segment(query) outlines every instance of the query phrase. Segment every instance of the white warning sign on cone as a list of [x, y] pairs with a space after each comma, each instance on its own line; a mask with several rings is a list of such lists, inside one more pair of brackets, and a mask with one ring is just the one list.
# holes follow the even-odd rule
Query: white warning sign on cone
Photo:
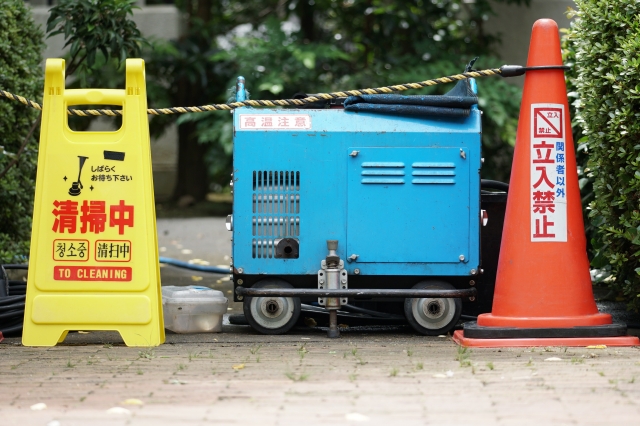
[[531, 224], [531, 242], [567, 242], [567, 236], [566, 172], [565, 155], [564, 104], [531, 104], [531, 162], [530, 166], [531, 178], [530, 186]]

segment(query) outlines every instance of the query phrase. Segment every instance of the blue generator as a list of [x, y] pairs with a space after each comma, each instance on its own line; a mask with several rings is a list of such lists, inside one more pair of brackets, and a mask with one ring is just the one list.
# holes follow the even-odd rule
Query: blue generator
[[463, 303], [473, 303], [479, 292], [475, 284], [481, 272], [480, 234], [487, 213], [481, 208], [481, 112], [478, 107], [474, 80], [459, 81], [448, 95], [430, 96], [371, 95], [330, 102], [320, 101], [302, 108], [270, 109], [239, 108], [234, 111], [233, 192], [233, 213], [227, 219], [227, 226], [232, 232], [232, 270], [236, 301], [242, 301], [247, 322], [257, 331], [267, 334], [285, 333], [299, 320], [302, 302], [328, 313], [330, 338], [339, 335], [337, 320], [338, 312], [374, 312], [395, 316], [403, 314], [414, 330], [426, 335], [440, 335], [452, 329], [461, 317]]

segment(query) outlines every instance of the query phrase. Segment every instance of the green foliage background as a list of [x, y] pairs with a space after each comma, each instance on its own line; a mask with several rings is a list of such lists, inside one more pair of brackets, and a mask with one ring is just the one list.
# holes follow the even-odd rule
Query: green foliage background
[[[41, 99], [43, 83], [41, 64], [41, 53], [43, 49], [42, 34], [34, 24], [30, 11], [23, 0], [4, 0], [0, 9], [0, 87], [31, 99]], [[0, 181], [0, 263], [22, 262], [28, 254], [29, 247], [36, 171], [38, 131], [36, 130], [30, 138], [16, 165], [12, 167]], [[0, 151], [0, 173], [4, 170], [17, 154], [38, 115], [38, 110], [26, 108], [18, 102], [1, 101], [0, 106], [0, 143], [3, 147]]]
[[60, 34], [64, 35], [65, 41], [65, 47], [69, 46], [68, 60], [66, 66], [67, 77], [77, 71], [81, 84], [86, 87], [86, 78], [102, 68], [100, 63], [96, 64], [96, 58], [100, 54], [107, 59], [114, 59], [118, 68], [127, 58], [139, 55], [141, 44], [146, 43], [135, 23], [131, 19], [136, 0], [60, 0], [57, 5], [52, 8], [47, 23], [47, 38]]
[[[121, 59], [139, 55], [142, 47], [146, 63], [149, 103], [151, 107], [185, 106], [227, 102], [237, 75], [244, 75], [253, 99], [289, 98], [296, 94], [381, 86], [422, 80], [461, 72], [472, 57], [481, 56], [477, 68], [487, 68], [501, 65], [496, 53], [499, 39], [484, 32], [484, 23], [492, 13], [490, 0], [340, 0], [176, 0], [185, 19], [186, 30], [180, 39], [148, 45], [131, 20], [134, 0], [60, 0], [52, 10], [47, 27], [48, 34], [63, 34], [70, 51], [67, 61], [67, 75], [74, 74], [67, 87], [122, 87], [124, 75]], [[226, 186], [231, 169], [232, 125], [228, 112], [153, 117], [151, 133], [157, 135], [172, 122], [178, 119], [179, 139], [178, 183], [174, 198], [189, 195], [199, 200], [214, 186]], [[40, 67], [41, 35], [34, 27], [22, 0], [7, 0], [0, 11], [0, 86], [33, 99], [41, 99], [42, 79]], [[508, 180], [521, 91], [497, 77], [479, 80], [480, 106], [485, 113], [483, 122], [484, 178]], [[0, 260], [6, 263], [27, 255], [37, 149], [34, 135], [20, 161], [1, 182], [0, 207]], [[0, 131], [6, 136], [4, 142], [7, 152], [16, 152], [37, 113], [16, 103], [2, 102], [0, 106]], [[89, 118], [70, 120], [71, 127], [82, 131], [88, 126]], [[444, 93], [452, 86], [438, 86], [421, 92]], [[495, 0], [510, 3], [528, 4], [528, 0]], [[0, 167], [11, 160], [0, 158]]]
[[590, 226], [593, 231], [591, 243], [593, 252], [592, 267], [611, 269], [612, 279], [608, 281], [615, 291], [625, 296], [635, 310], [640, 309], [640, 73], [640, 3], [635, 0], [575, 0], [578, 7], [567, 40], [572, 46], [567, 55], [575, 59], [575, 73], [570, 80], [576, 91], [576, 122], [584, 136], [579, 141], [587, 160], [584, 170], [585, 189], [592, 182], [594, 198], [588, 205]]
[[[231, 1], [223, 7], [220, 2], [211, 0], [181, 0], [176, 3], [186, 15], [188, 31], [181, 39], [168, 42], [156, 42], [146, 53], [150, 104], [159, 107], [227, 102], [237, 75], [243, 75], [253, 99], [289, 98], [296, 94], [363, 88], [418, 81], [460, 72], [473, 57], [480, 56], [477, 69], [503, 65], [497, 58], [498, 39], [485, 33], [484, 23], [493, 12], [489, 0], [478, 0], [472, 3], [461, 0], [254, 0], [239, 2]], [[521, 90], [498, 77], [479, 80], [480, 105], [484, 112], [483, 147], [486, 160], [482, 177], [505, 181], [509, 179]], [[231, 168], [231, 120], [226, 113], [214, 112], [179, 116], [181, 155], [178, 169], [196, 171], [202, 162], [209, 183], [226, 185]], [[208, 188], [202, 189], [203, 179], [186, 182], [186, 176], [180, 172], [176, 198], [188, 193], [199, 199]], [[153, 117], [152, 131], [158, 132], [176, 117]], [[452, 86], [441, 86], [420, 91], [424, 93], [444, 93]], [[527, 0], [502, 0], [511, 3], [529, 4]], [[189, 150], [188, 145], [203, 147]]]

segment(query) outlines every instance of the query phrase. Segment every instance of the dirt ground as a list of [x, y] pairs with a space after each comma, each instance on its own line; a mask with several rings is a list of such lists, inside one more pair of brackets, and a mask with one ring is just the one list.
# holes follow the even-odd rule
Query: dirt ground
[[[155, 348], [127, 348], [115, 332], [70, 333], [64, 343], [52, 348], [22, 347], [19, 338], [6, 338], [0, 345], [0, 425], [75, 425], [252, 424], [269, 425], [317, 424], [490, 425], [640, 425], [640, 348], [574, 348], [460, 349], [447, 337], [421, 337], [404, 327], [344, 330], [341, 339], [327, 339], [325, 331], [314, 328], [298, 328], [284, 336], [260, 336], [247, 327], [226, 324], [221, 334], [167, 335], [167, 343]], [[161, 255], [187, 260], [198, 258], [215, 265], [227, 263], [229, 237], [221, 219], [164, 220], [158, 220]], [[231, 285], [224, 277], [163, 267], [162, 274], [163, 285], [201, 284], [230, 292]], [[230, 304], [230, 313], [241, 311], [239, 304]]]

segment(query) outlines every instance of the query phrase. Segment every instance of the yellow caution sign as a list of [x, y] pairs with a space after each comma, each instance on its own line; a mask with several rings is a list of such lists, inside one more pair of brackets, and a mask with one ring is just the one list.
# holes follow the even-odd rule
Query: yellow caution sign
[[[127, 59], [126, 64], [126, 90], [104, 89], [65, 90], [64, 59], [47, 59], [44, 99], [23, 335], [24, 346], [52, 346], [64, 340], [69, 330], [117, 330], [128, 346], [157, 346], [165, 341], [160, 291], [160, 281], [146, 96], [144, 62], [140, 59]], [[123, 112], [122, 127], [112, 132], [75, 132], [68, 127], [67, 108], [73, 105], [121, 105]]]

